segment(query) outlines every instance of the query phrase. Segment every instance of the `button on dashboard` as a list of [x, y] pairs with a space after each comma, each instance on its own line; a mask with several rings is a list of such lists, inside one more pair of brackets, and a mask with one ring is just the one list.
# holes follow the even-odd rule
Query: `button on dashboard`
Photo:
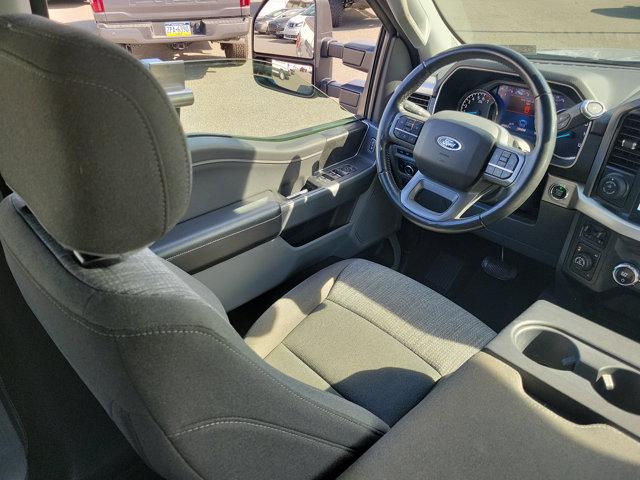
[[557, 184], [553, 184], [555, 185], [552, 185], [549, 192], [551, 196], [555, 199], [559, 200], [563, 200], [567, 197], [568, 193], [568, 192], [567, 188], [563, 185]]

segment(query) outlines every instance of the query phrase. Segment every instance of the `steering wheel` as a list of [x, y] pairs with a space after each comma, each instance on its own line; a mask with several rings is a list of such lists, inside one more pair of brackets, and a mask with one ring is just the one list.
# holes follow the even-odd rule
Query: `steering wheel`
[[[552, 158], [556, 137], [556, 115], [554, 98], [547, 82], [538, 70], [522, 55], [508, 48], [491, 45], [469, 44], [450, 49], [423, 61], [401, 82], [388, 102], [379, 125], [376, 141], [376, 160], [379, 178], [386, 193], [407, 219], [426, 229], [447, 233], [460, 233], [482, 228], [511, 214], [529, 198], [543, 179]], [[405, 102], [431, 75], [447, 65], [470, 59], [482, 59], [501, 63], [518, 74], [530, 90], [534, 101], [536, 139], [532, 148], [505, 128], [485, 118], [461, 112], [444, 110], [431, 115], [419, 108], [405, 106]], [[392, 169], [392, 148], [407, 144], [414, 145], [413, 155], [418, 171], [402, 189], [397, 186]], [[478, 214], [464, 215], [480, 198], [502, 187], [505, 191], [496, 204]]]

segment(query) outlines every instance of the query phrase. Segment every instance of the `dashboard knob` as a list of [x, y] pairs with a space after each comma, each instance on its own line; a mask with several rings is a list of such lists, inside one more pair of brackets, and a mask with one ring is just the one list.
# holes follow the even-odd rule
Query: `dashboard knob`
[[629, 186], [625, 178], [621, 175], [616, 173], [611, 173], [602, 178], [599, 189], [602, 197], [609, 200], [616, 200], [624, 198], [628, 192]]
[[573, 262], [575, 266], [578, 270], [587, 271], [591, 270], [594, 264], [594, 259], [589, 253], [582, 252], [575, 255]]
[[624, 262], [617, 265], [613, 270], [613, 275], [614, 281], [618, 284], [622, 286], [633, 286], [640, 282], [640, 270], [635, 265], [628, 263]]

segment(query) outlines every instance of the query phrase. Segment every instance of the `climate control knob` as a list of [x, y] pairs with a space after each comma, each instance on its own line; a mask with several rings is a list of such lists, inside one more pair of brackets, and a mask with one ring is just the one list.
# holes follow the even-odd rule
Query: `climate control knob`
[[640, 270], [635, 265], [625, 262], [617, 265], [613, 270], [613, 275], [614, 281], [618, 284], [622, 286], [632, 286], [640, 282]]

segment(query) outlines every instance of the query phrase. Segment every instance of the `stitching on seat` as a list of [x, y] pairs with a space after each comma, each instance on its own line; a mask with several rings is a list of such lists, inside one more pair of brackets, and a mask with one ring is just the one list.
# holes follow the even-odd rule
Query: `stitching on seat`
[[299, 360], [322, 380], [334, 390], [338, 395], [347, 400], [352, 401], [346, 397], [343, 393], [339, 391], [326, 379], [315, 369], [302, 359], [302, 357], [291, 349], [290, 347], [283, 343], [279, 344], [292, 354], [296, 358]]
[[[335, 277], [335, 279], [328, 292], [327, 297], [320, 299], [320, 302], [308, 313], [303, 312], [304, 316], [292, 329], [288, 331], [286, 335], [275, 344], [273, 348], [266, 353], [263, 358], [267, 356], [273, 352], [278, 345], [283, 343], [293, 331], [301, 325], [307, 317], [317, 309], [328, 296], [330, 294], [338, 279], [340, 274], [349, 266], [348, 262], [344, 267]], [[300, 287], [299, 285], [295, 287], [273, 305], [264, 313], [259, 318], [256, 322], [257, 324], [262, 319], [267, 312], [271, 311], [274, 307], [280, 300], [287, 299], [292, 299], [289, 295]]]
[[167, 435], [171, 438], [176, 438], [191, 433], [219, 425], [234, 424], [248, 425], [252, 427], [268, 429], [296, 437], [333, 448], [338, 449], [352, 453], [356, 453], [353, 448], [327, 440], [323, 438], [301, 432], [281, 426], [244, 417], [233, 417], [229, 418], [221, 417], [208, 420], [204, 424], [188, 428], [184, 430]]
[[60, 84], [64, 84], [67, 81], [108, 91], [124, 100], [131, 106], [141, 122], [147, 135], [147, 138], [152, 148], [156, 162], [156, 166], [160, 181], [163, 193], [162, 199], [163, 215], [163, 224], [162, 231], [166, 232], [168, 224], [168, 212], [167, 203], [168, 195], [166, 181], [156, 143], [154, 137], [145, 117], [136, 102], [126, 94], [113, 89], [107, 86], [81, 79], [72, 77], [64, 77], [44, 69], [5, 49], [0, 49], [5, 54], [0, 54], [0, 56], [12, 63], [29, 71], [33, 74], [45, 80]]
[[384, 329], [367, 318], [354, 311], [350, 308], [334, 300], [327, 297], [325, 300], [333, 303], [341, 307], [366, 321], [370, 324], [378, 329], [387, 335], [395, 340], [407, 349], [413, 353], [431, 368], [439, 374], [442, 378], [443, 374], [422, 355], [416, 351], [397, 337]]
[[[341, 419], [381, 436], [384, 432], [372, 426], [369, 426], [351, 418], [346, 417], [339, 413], [325, 408], [311, 400], [302, 396], [281, 382], [260, 366], [244, 355], [223, 341], [211, 332], [205, 332], [197, 330], [175, 329], [170, 330], [138, 331], [134, 333], [122, 334], [117, 334], [98, 331], [91, 323], [87, 324], [73, 313], [69, 311], [61, 305], [47, 292], [42, 287], [27, 270], [5, 241], [6, 248], [25, 274], [42, 294], [66, 317], [81, 326], [98, 335], [111, 338], [134, 338], [155, 335], [178, 334], [190, 334], [201, 335], [210, 338], [246, 362], [263, 375], [269, 378], [276, 384], [292, 395], [300, 400], [323, 412]], [[207, 327], [194, 327], [204, 329]]]

